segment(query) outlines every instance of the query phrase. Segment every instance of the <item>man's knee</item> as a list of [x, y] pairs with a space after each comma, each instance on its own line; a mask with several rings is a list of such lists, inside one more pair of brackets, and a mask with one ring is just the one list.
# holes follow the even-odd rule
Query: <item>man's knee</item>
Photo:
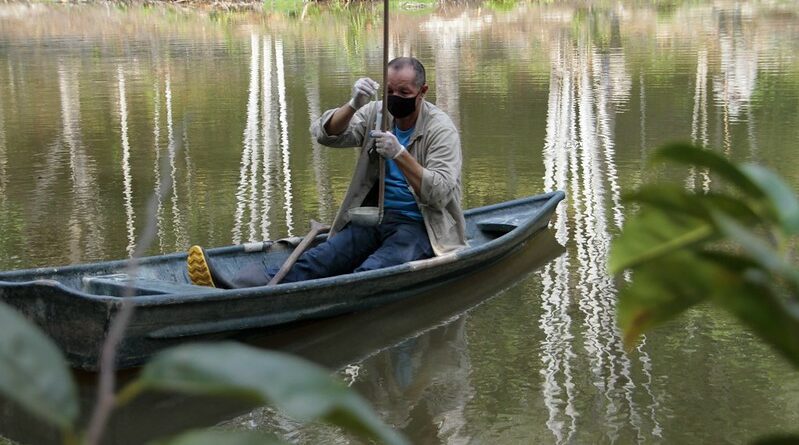
[[425, 232], [411, 231], [398, 231], [390, 237], [354, 271], [357, 272], [378, 269], [397, 265], [416, 260], [428, 258], [433, 256], [432, 248]]
[[242, 268], [231, 281], [232, 285], [236, 288], [241, 288], [261, 286], [268, 284], [272, 276], [267, 271], [265, 267], [260, 263], [254, 263]]
[[348, 226], [343, 231], [303, 254], [298, 260], [284, 280], [284, 282], [293, 282], [328, 277], [352, 272], [374, 249], [378, 238], [366, 228]]

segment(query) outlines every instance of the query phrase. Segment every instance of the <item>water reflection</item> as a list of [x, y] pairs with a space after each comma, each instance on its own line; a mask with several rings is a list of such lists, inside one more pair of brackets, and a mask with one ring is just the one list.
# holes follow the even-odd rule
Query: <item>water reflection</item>
[[[608, 188], [614, 227], [619, 230], [624, 222], [615, 156], [615, 116], [628, 102], [632, 84], [618, 38], [611, 38], [611, 48], [602, 51], [585, 38], [579, 38], [575, 46], [569, 36], [559, 37], [551, 52], [550, 86], [544, 154], [544, 182], [546, 190], [565, 189], [570, 197], [570, 209], [564, 205], [557, 210], [556, 235], [560, 243], [568, 243], [572, 226], [576, 255], [569, 253], [557, 259], [542, 271], [542, 308], [539, 324], [545, 336], [541, 346], [544, 402], [549, 412], [547, 425], [558, 443], [570, 442], [576, 432], [580, 414], [575, 404], [574, 371], [578, 354], [575, 350], [573, 329], [581, 333], [592, 376], [592, 382], [601, 398], [596, 400], [610, 441], [619, 440], [625, 428], [630, 427], [638, 442], [660, 436], [657, 418], [657, 402], [652, 393], [648, 354], [640, 348], [645, 383], [637, 384], [633, 372], [634, 364], [625, 353], [615, 321], [615, 286], [605, 267], [611, 239], [611, 228], [606, 216]], [[640, 385], [651, 402], [645, 414], [637, 401]], [[574, 321], [569, 312], [573, 300], [576, 304], [583, 318]], [[612, 20], [611, 37], [619, 33], [617, 20]], [[572, 262], [576, 271], [576, 285], [570, 285]], [[649, 417], [650, 425], [644, 426], [644, 415]], [[568, 221], [573, 211], [575, 221]]]
[[274, 174], [272, 170], [272, 152], [275, 146], [274, 137], [276, 130], [276, 124], [272, 116], [273, 112], [272, 79], [272, 45], [270, 36], [263, 36], [263, 71], [261, 109], [262, 114], [261, 131], [261, 144], [264, 152], [263, 156], [264, 162], [262, 168], [263, 194], [263, 209], [261, 217], [261, 238], [265, 240], [270, 239], [269, 229], [271, 220], [269, 215], [272, 199], [271, 189], [272, 189], [271, 181]]
[[646, 107], [647, 103], [646, 101], [645, 80], [643, 70], [639, 75], [639, 110], [640, 144], [641, 158], [644, 159], [647, 154], [647, 144], [646, 121], [647, 123], [646, 114]]
[[714, 90], [717, 102], [722, 104], [725, 133], [724, 138], [724, 146], [728, 154], [731, 147], [731, 138], [729, 134], [729, 125], [743, 120], [747, 123], [747, 138], [751, 157], [758, 159], [758, 146], [751, 101], [757, 85], [760, 40], [758, 35], [748, 35], [745, 31], [746, 22], [752, 21], [751, 11], [746, 12], [743, 7], [738, 6], [731, 10], [719, 10], [718, 21], [720, 64], [721, 73], [714, 78]]
[[[69, 241], [69, 259], [73, 264], [95, 258], [102, 252], [105, 234], [104, 214], [100, 209], [99, 188], [96, 177], [97, 166], [83, 142], [81, 126], [81, 115], [79, 89], [79, 67], [69, 64], [63, 60], [58, 61], [58, 75], [61, 103], [62, 133], [58, 143], [61, 147], [65, 146], [68, 153], [73, 197], [73, 204], [68, 219]], [[48, 156], [47, 170], [53, 171], [57, 166], [60, 148], [51, 151], [53, 157]], [[54, 179], [51, 173], [46, 176]]]
[[[786, 141], [795, 141], [799, 118], [796, 108], [797, 6], [759, 3], [657, 6], [625, 2], [623, 6], [522, 3], [507, 10], [441, 2], [433, 11], [395, 14], [392, 29], [392, 54], [417, 54], [430, 69], [431, 96], [461, 129], [464, 152], [464, 201], [467, 206], [487, 204], [552, 189], [565, 189], [570, 199], [559, 206], [553, 230], [569, 250], [510, 294], [455, 322], [451, 315], [436, 321], [442, 332], [420, 334], [392, 349], [405, 332], [379, 345], [369, 342], [386, 331], [427, 316], [425, 312], [393, 312], [369, 328], [354, 325], [341, 348], [321, 347], [311, 355], [334, 367], [351, 364], [353, 386], [373, 395], [387, 418], [396, 419], [417, 442], [457, 442], [510, 434], [563, 443], [712, 441], [709, 429], [741, 433], [759, 425], [790, 425], [796, 416], [789, 399], [797, 394], [790, 377], [765, 351], [762, 368], [748, 359], [754, 342], [742, 342], [740, 332], [701, 311], [676, 327], [665, 327], [625, 355], [613, 319], [615, 284], [604, 272], [609, 242], [630, 212], [619, 199], [649, 171], [642, 168], [651, 148], [676, 138], [725, 149], [734, 160], [761, 159], [796, 183], [796, 153]], [[307, 122], [338, 103], [358, 72], [373, 75], [380, 62], [380, 25], [356, 14], [320, 12], [310, 6], [302, 24], [285, 17], [233, 17], [221, 20], [157, 9], [53, 8], [42, 6], [36, 20], [0, 19], [0, 255], [5, 268], [117, 258], [133, 246], [131, 234], [143, 226], [135, 204], [170, 180], [176, 187], [158, 203], [159, 252], [182, 250], [188, 240], [216, 245], [264, 239], [299, 230], [295, 225], [315, 211], [328, 220], [348, 183], [354, 157], [322, 149], [309, 136]], [[696, 171], [689, 181], [691, 189], [710, 190], [708, 172]], [[461, 304], [465, 291], [450, 288], [440, 297]], [[444, 383], [450, 365], [469, 369]], [[724, 416], [707, 416], [708, 407], [725, 406]], [[701, 366], [680, 366], [702, 353]], [[500, 291], [494, 287], [473, 298], [482, 300]], [[761, 414], [757, 422], [736, 406]], [[488, 274], [484, 281], [501, 281], [499, 274]], [[331, 432], [329, 443], [347, 441]], [[752, 388], [741, 397], [738, 386]]]
[[7, 62], [8, 92], [8, 97], [12, 107], [16, 101], [16, 92], [15, 77], [13, 68], [10, 58]]
[[172, 224], [175, 239], [174, 246], [174, 250], [184, 250], [188, 248], [188, 239], [184, 225], [185, 221], [182, 215], [179, 203], [178, 180], [177, 175], [178, 171], [177, 160], [178, 143], [175, 136], [173, 110], [173, 103], [171, 75], [168, 70], [165, 76], [165, 99], [167, 126], [167, 151], [170, 180], [172, 185], [171, 202]]
[[750, 21], [752, 17], [745, 17], [743, 8], [739, 5], [732, 10], [722, 9], [717, 12], [718, 39], [720, 63], [720, 73], [714, 77], [714, 90], [717, 102], [724, 110], [726, 119], [732, 122], [738, 122], [748, 109], [756, 86], [758, 67], [758, 58], [757, 39], [750, 35], [746, 35], [744, 31], [745, 21]]
[[133, 256], [136, 247], [135, 240], [135, 217], [132, 204], [132, 178], [130, 168], [130, 146], [128, 138], [128, 112], [126, 94], [125, 79], [122, 67], [119, 65], [117, 70], [119, 89], [119, 111], [122, 152], [123, 192], [127, 226], [127, 230], [128, 244], [126, 249], [129, 256]]
[[161, 118], [161, 93], [159, 76], [156, 73], [156, 79], [153, 85], [153, 125], [154, 171], [154, 187], [152, 193], [156, 200], [156, 215], [157, 237], [159, 245], [159, 253], [165, 252], [165, 228], [163, 216], [163, 204], [160, 191], [161, 189], [161, 148], [160, 144], [161, 134], [160, 124]]
[[482, 17], [472, 17], [467, 10], [454, 17], [434, 15], [424, 22], [422, 29], [428, 34], [433, 46], [433, 58], [435, 69], [435, 91], [436, 105], [448, 114], [457, 128], [461, 129], [461, 124], [459, 80], [460, 57], [461, 53], [460, 46], [462, 41], [479, 32], [484, 28], [485, 23]]
[[4, 213], [6, 200], [6, 189], [8, 181], [7, 168], [8, 159], [7, 154], [6, 134], [5, 129], [6, 121], [4, 109], [4, 104], [2, 99], [0, 99], [0, 207], [0, 212]]
[[[707, 106], [708, 60], [707, 51], [703, 49], [699, 51], [697, 58], [697, 65], [691, 129], [691, 141], [704, 147], [708, 147], [708, 117]], [[710, 179], [708, 169], [702, 169], [701, 174], [701, 187], [703, 191], [707, 193], [710, 188]], [[696, 172], [694, 167], [691, 167], [686, 181], [689, 188], [696, 189]]]
[[369, 394], [377, 410], [388, 413], [386, 421], [417, 436], [419, 440], [436, 438], [439, 443], [465, 444], [470, 442], [471, 436], [466, 430], [467, 421], [465, 410], [475, 393], [470, 377], [471, 367], [466, 326], [468, 317], [460, 317], [455, 320], [422, 336], [408, 339], [362, 364], [360, 372], [364, 376], [354, 385], [358, 390]]
[[619, 230], [622, 226], [624, 218], [621, 203], [621, 190], [616, 166], [615, 139], [615, 116], [624, 110], [629, 100], [632, 84], [624, 54], [621, 47], [620, 19], [617, 11], [611, 11], [610, 46], [605, 50], [595, 47], [592, 54], [593, 72], [593, 80], [596, 90], [596, 108], [598, 131], [601, 142], [601, 150], [604, 154], [604, 167], [607, 172], [607, 179], [610, 186], [614, 224]]
[[245, 209], [249, 211], [251, 221], [250, 226], [250, 241], [254, 241], [253, 236], [255, 222], [257, 217], [257, 202], [252, 195], [256, 189], [257, 178], [256, 173], [259, 163], [258, 124], [259, 120], [258, 113], [260, 59], [259, 40], [257, 34], [251, 34], [251, 40], [250, 80], [248, 92], [247, 117], [243, 140], [243, 149], [241, 155], [240, 169], [238, 189], [236, 193], [237, 208], [235, 214], [235, 222], [233, 230], [233, 241], [236, 245], [241, 242], [243, 220]]
[[[547, 426], [559, 443], [570, 441], [576, 430], [577, 414], [574, 404], [575, 391], [572, 374], [572, 364], [576, 356], [571, 347], [572, 334], [571, 329], [572, 321], [569, 310], [573, 296], [569, 284], [569, 267], [572, 260], [570, 252], [566, 252], [544, 268], [541, 273], [542, 285], [542, 308], [539, 324], [545, 337], [541, 344], [542, 375], [544, 379], [542, 387], [543, 400], [548, 412]], [[552, 68], [550, 80], [547, 120], [547, 134], [544, 148], [545, 190], [568, 190], [569, 156], [575, 150], [574, 95], [571, 69], [566, 63], [566, 58], [571, 56], [571, 49], [567, 39], [563, 38], [551, 51]], [[569, 237], [567, 206], [562, 204], [557, 208], [554, 223], [555, 235], [559, 243], [567, 245]]]
[[[247, 119], [243, 138], [238, 187], [236, 193], [236, 208], [232, 233], [234, 243], [240, 243], [244, 237], [245, 218], [248, 218], [246, 241], [269, 239], [271, 222], [270, 214], [273, 198], [272, 189], [279, 185], [273, 181], [273, 176], [283, 177], [283, 204], [289, 236], [293, 235], [293, 201], [289, 146], [288, 114], [286, 98], [285, 72], [282, 40], [252, 33], [249, 40], [251, 46], [247, 111]], [[273, 169], [274, 150], [280, 150], [281, 169]], [[274, 97], [273, 88], [277, 89], [277, 120], [273, 118]], [[273, 87], [272, 76], [274, 70], [277, 80]]]
[[286, 92], [285, 73], [283, 51], [283, 41], [280, 39], [275, 39], [275, 51], [277, 75], [278, 98], [280, 125], [281, 130], [280, 135], [280, 143], [282, 155], [283, 166], [282, 170], [283, 176], [284, 209], [288, 236], [293, 236], [293, 203], [292, 186], [290, 162], [289, 139], [289, 132], [288, 128]]
[[[331, 189], [329, 168], [324, 156], [325, 151], [315, 138], [309, 137], [312, 151], [312, 163], [320, 216], [324, 220], [332, 220], [334, 211], [333, 207], [334, 199]], [[310, 123], [316, 121], [321, 115], [319, 53], [305, 54], [308, 59], [308, 65], [305, 70], [305, 88], [308, 105], [308, 114]]]

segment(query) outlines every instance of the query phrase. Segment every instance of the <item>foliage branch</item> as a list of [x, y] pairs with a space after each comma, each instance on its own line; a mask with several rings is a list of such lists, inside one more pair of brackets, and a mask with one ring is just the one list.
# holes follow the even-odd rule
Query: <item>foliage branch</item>
[[620, 276], [630, 270], [633, 278], [620, 289], [617, 312], [626, 345], [631, 346], [643, 332], [675, 317], [699, 303], [709, 302], [730, 312], [795, 366], [799, 366], [799, 271], [791, 256], [799, 229], [799, 200], [791, 188], [777, 175], [764, 167], [750, 163], [735, 164], [716, 152], [687, 144], [677, 143], [662, 147], [652, 154], [652, 164], [676, 164], [702, 170], [716, 178], [712, 191], [696, 192], [679, 185], [654, 181], [625, 196], [626, 202], [638, 204], [639, 211], [629, 219], [622, 233], [614, 240], [609, 261], [609, 271]]
[[[262, 405], [271, 404], [287, 415], [301, 422], [323, 421], [365, 438], [373, 439], [385, 444], [402, 445], [407, 443], [404, 438], [381, 422], [366, 401], [319, 366], [284, 353], [262, 350], [231, 342], [209, 344], [187, 344], [162, 351], [142, 368], [138, 377], [121, 390], [115, 397], [116, 407], [124, 405], [146, 390], [169, 391], [188, 394], [236, 398]], [[78, 432], [79, 401], [76, 386], [63, 354], [53, 342], [32, 323], [6, 304], [0, 302], [0, 395], [14, 401], [21, 407], [43, 421], [59, 428], [66, 444], [80, 444], [86, 438]], [[159, 445], [196, 445], [215, 443], [237, 445], [285, 443], [273, 436], [254, 432], [207, 430], [191, 431], [155, 442]]]

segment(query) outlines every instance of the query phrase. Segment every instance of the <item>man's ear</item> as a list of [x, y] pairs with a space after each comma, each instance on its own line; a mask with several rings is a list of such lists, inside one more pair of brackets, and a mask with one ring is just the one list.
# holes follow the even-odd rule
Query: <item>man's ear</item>
[[422, 96], [426, 95], [427, 91], [428, 91], [429, 87], [426, 83], [425, 85], [423, 85], [420, 91], [420, 92]]

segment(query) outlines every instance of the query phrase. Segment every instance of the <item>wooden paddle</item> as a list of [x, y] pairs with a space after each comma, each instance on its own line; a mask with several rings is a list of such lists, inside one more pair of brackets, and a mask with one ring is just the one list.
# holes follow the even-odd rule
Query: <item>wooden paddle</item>
[[307, 249], [318, 234], [326, 233], [330, 230], [330, 226], [325, 225], [314, 220], [311, 220], [311, 229], [306, 235], [300, 243], [286, 260], [278, 271], [269, 282], [268, 286], [279, 284], [282, 279], [287, 275], [291, 268], [296, 262], [302, 253]]

